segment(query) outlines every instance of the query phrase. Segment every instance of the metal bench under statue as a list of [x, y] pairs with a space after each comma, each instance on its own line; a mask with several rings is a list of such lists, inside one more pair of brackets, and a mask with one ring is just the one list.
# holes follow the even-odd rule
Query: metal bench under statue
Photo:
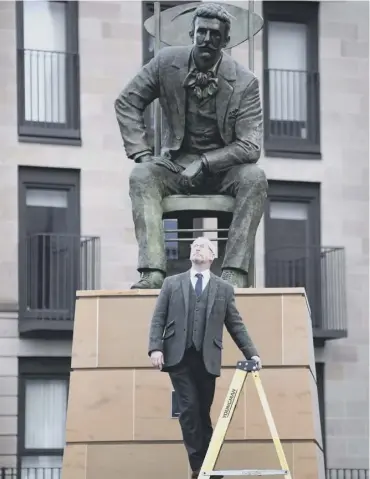
[[[172, 243], [177, 243], [177, 258], [172, 260], [170, 254], [167, 263], [167, 274], [170, 275], [185, 271], [190, 265], [189, 257], [190, 249], [190, 243], [195, 236], [200, 236], [208, 232], [210, 239], [217, 241], [218, 251], [217, 257], [212, 264], [212, 270], [215, 274], [220, 275], [227, 237], [235, 205], [235, 198], [225, 195], [172, 195], [167, 197], [162, 201], [163, 215], [163, 219], [177, 219], [177, 229], [165, 229], [165, 233], [176, 234], [177, 238], [168, 240]], [[248, 272], [248, 287], [253, 287], [255, 284], [254, 255], [252, 255], [249, 265]], [[217, 227], [211, 229], [204, 226], [202, 220], [208, 218], [215, 218], [217, 222]]]

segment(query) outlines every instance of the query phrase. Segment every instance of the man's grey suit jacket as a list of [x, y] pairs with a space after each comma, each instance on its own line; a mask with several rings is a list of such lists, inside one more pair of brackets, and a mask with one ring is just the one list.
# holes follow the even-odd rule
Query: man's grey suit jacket
[[[169, 126], [162, 140], [162, 153], [177, 152], [181, 147], [185, 132], [185, 124], [186, 92], [183, 83], [188, 73], [190, 55], [192, 51], [191, 47], [167, 47], [162, 49], [148, 64], [144, 65], [137, 75], [133, 78], [116, 99], [115, 104], [117, 119], [128, 158], [135, 160], [135, 156], [145, 151], [151, 152], [142, 115], [149, 104], [158, 97], [165, 118]], [[216, 150], [208, 151], [206, 155], [211, 173], [226, 170], [233, 166], [248, 163], [256, 163], [260, 156], [263, 126], [262, 119], [262, 111], [258, 80], [252, 72], [242, 66], [224, 52], [218, 71], [219, 87], [216, 97], [216, 106], [219, 131], [225, 146]]]
[[[190, 271], [166, 278], [164, 282], [156, 304], [151, 323], [148, 351], [149, 355], [154, 350], [162, 351], [164, 355], [164, 366], [162, 371], [166, 371], [180, 362], [184, 354], [186, 347], [188, 311], [189, 305], [189, 295], [191, 284]], [[210, 374], [220, 377], [221, 363], [221, 353], [223, 346], [223, 333], [224, 325], [234, 341], [245, 357], [249, 359], [258, 353], [236, 308], [234, 290], [233, 286], [211, 272], [209, 284], [207, 311], [203, 347], [203, 356], [205, 367]]]

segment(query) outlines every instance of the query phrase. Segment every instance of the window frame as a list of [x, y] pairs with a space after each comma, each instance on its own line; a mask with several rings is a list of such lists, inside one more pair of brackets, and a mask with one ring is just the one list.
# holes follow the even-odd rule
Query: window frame
[[276, 201], [301, 202], [306, 203], [310, 206], [309, 215], [309, 220], [311, 223], [313, 228], [311, 231], [311, 241], [313, 246], [319, 246], [321, 242], [321, 184], [314, 182], [298, 182], [290, 181], [270, 180], [268, 194], [265, 204], [265, 212], [264, 216], [265, 230], [265, 236], [266, 238], [269, 219], [270, 205], [271, 202]]
[[[263, 16], [265, 26], [263, 30], [263, 76], [264, 142], [265, 156], [302, 159], [321, 159], [320, 144], [320, 86], [319, 63], [319, 41], [318, 34], [319, 2], [313, 1], [308, 2], [304, 1], [291, 2], [287, 1], [278, 2], [274, 1], [263, 1]], [[307, 113], [308, 123], [314, 125], [314, 134], [315, 140], [292, 138], [271, 138], [269, 134], [270, 121], [269, 117], [270, 107], [268, 51], [268, 22], [276, 21], [306, 24], [307, 30], [307, 71], [308, 75], [307, 94]]]
[[266, 285], [266, 276], [268, 273], [268, 260], [269, 244], [268, 239], [271, 238], [270, 225], [270, 204], [274, 201], [300, 202], [308, 204], [308, 221], [310, 226], [309, 235], [309, 246], [316, 249], [313, 254], [311, 275], [309, 279], [315, 304], [311, 303], [311, 315], [315, 343], [316, 341], [315, 336], [322, 326], [321, 290], [320, 261], [319, 249], [321, 245], [321, 184], [314, 182], [299, 182], [272, 180], [269, 183], [269, 189], [267, 198], [265, 203], [264, 218], [264, 260], [265, 282]]
[[57, 1], [66, 5], [66, 86], [65, 91], [66, 113], [66, 123], [60, 124], [56, 123], [25, 121], [25, 85], [24, 38], [24, 0], [18, 0], [16, 4], [16, 38], [17, 68], [17, 98], [18, 130], [18, 141], [24, 142], [77, 145], [81, 145], [80, 124], [80, 79], [78, 29], [79, 8], [78, 1], [58, 0]]
[[42, 357], [38, 358], [32, 357], [20, 357], [18, 360], [18, 367], [19, 371], [18, 378], [18, 386], [19, 390], [18, 399], [18, 427], [17, 450], [17, 467], [20, 472], [22, 465], [22, 458], [32, 456], [38, 457], [41, 456], [63, 456], [64, 448], [60, 449], [25, 449], [25, 442], [26, 412], [25, 408], [26, 400], [26, 382], [28, 379], [65, 380], [67, 384], [67, 402], [68, 404], [69, 382], [71, 367], [71, 357]]
[[73, 321], [40, 321], [37, 311], [27, 311], [27, 274], [24, 274], [28, 267], [25, 248], [26, 234], [26, 214], [27, 210], [26, 199], [27, 188], [31, 187], [33, 188], [62, 189], [68, 191], [68, 200], [72, 202], [71, 211], [71, 215], [69, 221], [69, 229], [66, 234], [80, 235], [81, 223], [80, 200], [80, 170], [67, 169], [19, 166], [18, 169], [18, 280], [19, 304], [19, 327], [20, 333], [31, 333], [46, 327], [51, 331], [55, 330], [59, 333], [65, 330], [67, 336], [73, 326]]

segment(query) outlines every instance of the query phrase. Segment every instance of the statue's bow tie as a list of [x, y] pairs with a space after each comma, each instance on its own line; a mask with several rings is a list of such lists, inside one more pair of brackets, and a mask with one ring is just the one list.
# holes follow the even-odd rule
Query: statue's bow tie
[[189, 88], [193, 89], [195, 95], [200, 99], [206, 98], [208, 96], [212, 96], [217, 92], [218, 86], [218, 80], [213, 72], [209, 71], [205, 73], [195, 69], [190, 71], [184, 81], [183, 85], [185, 88]]

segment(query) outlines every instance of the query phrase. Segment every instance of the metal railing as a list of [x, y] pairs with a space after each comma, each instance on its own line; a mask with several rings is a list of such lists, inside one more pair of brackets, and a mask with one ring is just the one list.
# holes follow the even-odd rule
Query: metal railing
[[73, 315], [76, 290], [98, 289], [100, 285], [100, 241], [99, 237], [87, 237], [64, 234], [40, 234], [29, 235], [21, 245], [21, 257], [24, 265], [21, 283], [20, 300], [24, 316], [40, 319], [71, 320]]
[[20, 75], [19, 82], [20, 100], [20, 116], [19, 120], [20, 128], [42, 128], [47, 131], [62, 130], [65, 135], [67, 131], [79, 131], [79, 98], [78, 87], [79, 57], [77, 53], [28, 49], [18, 49], [18, 60]]
[[61, 468], [19, 468], [13, 467], [15, 468], [0, 468], [0, 479], [61, 479], [62, 475], [62, 471]]
[[345, 249], [338, 247], [307, 247], [307, 248], [291, 246], [267, 251], [265, 260], [266, 274], [265, 283], [267, 287], [304, 287], [310, 304], [313, 327], [319, 330], [334, 331], [345, 334], [347, 329], [346, 300], [345, 261]]
[[326, 475], [326, 479], [369, 479], [369, 470], [367, 469], [354, 469], [350, 468], [336, 469], [330, 469], [332, 468], [328, 469]]
[[[61, 479], [61, 468], [0, 468], [0, 479]], [[369, 479], [369, 469], [328, 469], [326, 472], [326, 479]]]
[[265, 121], [265, 142], [268, 144], [275, 141], [277, 146], [281, 143], [280, 147], [288, 146], [289, 141], [293, 145], [305, 144], [319, 146], [319, 119], [320, 115], [319, 102], [319, 74], [316, 72], [293, 70], [266, 69], [264, 73], [264, 81], [266, 98], [264, 107]]

